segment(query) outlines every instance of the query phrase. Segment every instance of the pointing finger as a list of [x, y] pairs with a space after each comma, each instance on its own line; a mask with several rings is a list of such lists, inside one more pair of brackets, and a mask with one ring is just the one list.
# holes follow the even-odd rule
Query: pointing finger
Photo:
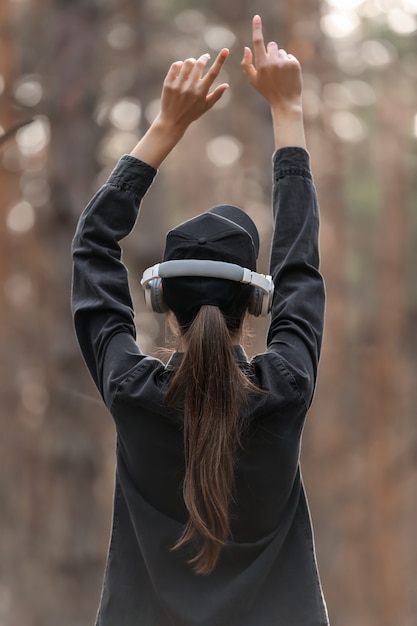
[[252, 26], [252, 34], [255, 57], [256, 65], [265, 58], [266, 54], [262, 26], [262, 21], [259, 15], [255, 15], [253, 19]]

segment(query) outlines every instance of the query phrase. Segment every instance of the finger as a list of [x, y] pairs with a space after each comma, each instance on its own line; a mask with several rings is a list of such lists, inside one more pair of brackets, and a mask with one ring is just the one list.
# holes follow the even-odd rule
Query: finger
[[175, 61], [171, 66], [168, 71], [165, 79], [165, 83], [169, 83], [175, 80], [177, 77], [183, 65], [183, 61]]
[[256, 75], [256, 70], [253, 64], [253, 57], [251, 49], [245, 46], [243, 58], [241, 64], [243, 71], [249, 81], [255, 80]]
[[229, 55], [229, 51], [227, 48], [223, 48], [219, 53], [216, 58], [213, 64], [203, 79], [207, 88], [211, 86], [218, 76]]
[[279, 50], [278, 44], [274, 41], [272, 41], [267, 44], [267, 52], [270, 54], [276, 54]]
[[241, 64], [243, 68], [246, 68], [252, 65], [253, 65], [253, 59], [252, 50], [248, 47], [245, 46], [244, 51], [244, 52]]
[[211, 58], [209, 53], [205, 53], [198, 58], [191, 72], [190, 73], [190, 77], [198, 79], [200, 79], [204, 70], [205, 67], [210, 59]]
[[288, 60], [289, 60], [295, 64], [299, 66], [300, 66], [300, 63], [297, 57], [296, 58], [293, 54], [289, 53], [287, 56]]
[[181, 80], [188, 78], [190, 74], [193, 69], [196, 62], [196, 58], [187, 58], [183, 63], [183, 65], [178, 75]]
[[206, 100], [207, 106], [207, 110], [208, 110], [213, 107], [216, 102], [218, 102], [225, 92], [229, 87], [228, 83], [224, 83], [215, 88], [213, 92], [207, 96]]
[[255, 57], [255, 61], [257, 65], [260, 62], [265, 58], [266, 54], [262, 26], [262, 21], [259, 15], [255, 15], [253, 19], [252, 26], [252, 35]]

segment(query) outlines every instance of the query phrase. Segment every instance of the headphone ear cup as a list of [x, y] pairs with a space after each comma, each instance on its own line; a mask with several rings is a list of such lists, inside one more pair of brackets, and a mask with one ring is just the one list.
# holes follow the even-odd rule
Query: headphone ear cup
[[148, 311], [158, 313], [165, 313], [168, 309], [163, 299], [162, 278], [156, 278], [146, 284], [146, 287], [144, 292], [145, 296], [145, 301]]
[[266, 317], [269, 313], [272, 305], [272, 301], [274, 292], [273, 283], [268, 294], [261, 289], [254, 287], [252, 296], [249, 302], [248, 307], [248, 313], [256, 317]]
[[260, 316], [262, 313], [263, 307], [264, 293], [261, 289], [257, 288], [253, 288], [253, 293], [248, 305], [248, 313], [256, 317]]

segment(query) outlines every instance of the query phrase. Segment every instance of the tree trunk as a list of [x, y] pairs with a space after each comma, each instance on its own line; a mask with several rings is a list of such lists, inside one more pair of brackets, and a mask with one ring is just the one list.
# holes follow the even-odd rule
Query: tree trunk
[[375, 607], [373, 619], [383, 626], [404, 623], [408, 576], [404, 564], [405, 547], [402, 533], [406, 509], [406, 501], [400, 477], [404, 469], [408, 441], [404, 437], [407, 412], [406, 398], [410, 390], [406, 359], [407, 281], [406, 263], [407, 245], [407, 182], [405, 174], [405, 150], [402, 127], [405, 112], [395, 88], [396, 78], [393, 74], [390, 78], [391, 89], [387, 94], [384, 83], [379, 85], [379, 116], [379, 140], [376, 145], [378, 153], [376, 158], [382, 195], [382, 203], [378, 235], [376, 291], [377, 301], [373, 341], [363, 363], [363, 420], [367, 424], [368, 462], [367, 486], [370, 505], [369, 534], [369, 548], [372, 564], [369, 577], [370, 596]]

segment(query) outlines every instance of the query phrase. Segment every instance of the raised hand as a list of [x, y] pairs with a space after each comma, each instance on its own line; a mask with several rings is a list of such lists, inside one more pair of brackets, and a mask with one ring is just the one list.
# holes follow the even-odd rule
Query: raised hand
[[229, 54], [229, 50], [225, 48], [220, 51], [211, 67], [203, 77], [203, 73], [211, 55], [205, 54], [196, 59], [191, 58], [173, 63], [170, 68], [164, 81], [161, 100], [160, 120], [183, 131], [193, 122], [214, 106], [228, 88], [228, 83], [223, 83], [210, 92], [211, 87], [218, 76]]
[[245, 47], [242, 63], [242, 68], [249, 83], [268, 101], [272, 114], [275, 148], [279, 148], [291, 146], [306, 147], [302, 109], [302, 77], [300, 64], [294, 56], [279, 48], [278, 44], [274, 41], [270, 42], [265, 47], [261, 19], [257, 14], [253, 19], [252, 25], [254, 56], [250, 48]]
[[242, 68], [248, 81], [269, 103], [272, 108], [277, 107], [284, 108], [301, 107], [302, 82], [301, 67], [298, 61], [295, 57], [279, 47], [275, 41], [271, 41], [265, 47], [261, 18], [257, 15], [253, 18], [252, 27], [254, 58], [250, 48], [245, 47], [242, 63]]
[[131, 155], [157, 168], [181, 139], [190, 124], [212, 108], [228, 88], [228, 83], [223, 83], [210, 91], [224, 64], [229, 54], [228, 49], [224, 48], [219, 53], [209, 70], [203, 75], [206, 66], [210, 58], [208, 54], [204, 54], [197, 59], [190, 58], [183, 61], [178, 61], [172, 64], [165, 78], [162, 91], [160, 112], [148, 130], [132, 151]]

